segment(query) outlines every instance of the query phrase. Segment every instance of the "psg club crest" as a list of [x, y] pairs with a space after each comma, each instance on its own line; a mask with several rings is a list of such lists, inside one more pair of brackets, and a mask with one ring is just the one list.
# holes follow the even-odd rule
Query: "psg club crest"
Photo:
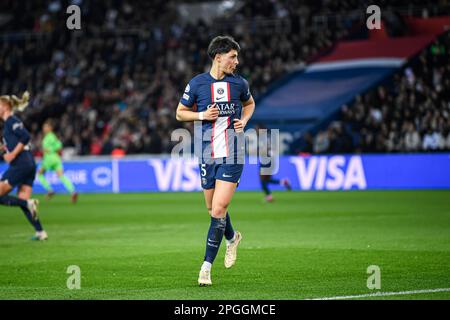
[[224, 89], [222, 88], [218, 88], [217, 91], [218, 94], [220, 95], [224, 94]]

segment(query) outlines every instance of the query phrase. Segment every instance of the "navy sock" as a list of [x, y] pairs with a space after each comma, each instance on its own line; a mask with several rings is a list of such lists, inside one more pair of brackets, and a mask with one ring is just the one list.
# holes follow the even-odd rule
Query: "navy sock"
[[226, 226], [226, 218], [215, 218], [211, 217], [211, 221], [207, 239], [206, 249], [204, 261], [210, 262], [212, 264], [218, 252], [225, 230]]
[[267, 181], [268, 183], [275, 184], [280, 184], [280, 180], [275, 179], [271, 179]]
[[227, 211], [226, 218], [226, 225], [224, 235], [227, 240], [231, 240], [234, 236], [234, 230], [232, 226], [230, 217], [228, 212]]
[[25, 200], [19, 199], [19, 198], [7, 195], [3, 196], [0, 196], [0, 204], [7, 206], [18, 206], [22, 207], [27, 208], [27, 201]]
[[269, 194], [271, 193], [268, 187], [268, 185], [267, 181], [261, 181], [262, 186], [262, 190], [263, 189], [265, 194], [267, 195], [271, 195]]
[[35, 220], [34, 221], [30, 212], [27, 208], [23, 208], [23, 207], [21, 208], [27, 219], [30, 223], [35, 229], [35, 230], [39, 232], [44, 230], [43, 229], [39, 220], [37, 219]]

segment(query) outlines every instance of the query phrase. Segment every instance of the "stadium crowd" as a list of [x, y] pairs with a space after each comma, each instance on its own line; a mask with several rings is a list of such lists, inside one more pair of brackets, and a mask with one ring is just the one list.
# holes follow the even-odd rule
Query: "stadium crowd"
[[[167, 1], [148, 2], [100, 1], [106, 7], [86, 1], [75, 1], [88, 13], [81, 32], [67, 30], [64, 19], [60, 19], [64, 6], [59, 0], [47, 1], [46, 9], [33, 8], [35, 16], [24, 15], [22, 26], [29, 26], [34, 33], [24, 37], [4, 37], [0, 42], [0, 61], [1, 91], [19, 93], [27, 88], [32, 94], [31, 106], [25, 115], [25, 123], [30, 123], [35, 149], [39, 154], [40, 126], [47, 118], [53, 118], [67, 151], [77, 155], [93, 155], [117, 153], [165, 153], [171, 150], [170, 132], [181, 125], [175, 121], [173, 114], [187, 81], [196, 73], [204, 72], [209, 64], [206, 49], [210, 40], [217, 32], [213, 25], [182, 23], [177, 20], [174, 8]], [[234, 16], [221, 18], [221, 32], [230, 32], [242, 46], [240, 73], [250, 81], [253, 95], [257, 96], [266, 90], [269, 84], [292, 68], [304, 64], [310, 58], [331, 46], [336, 37], [345, 37], [345, 30], [317, 31], [301, 27], [311, 19], [311, 10], [306, 6], [295, 7], [295, 1], [284, 2], [262, 1], [246, 3]], [[273, 34], [273, 26], [264, 24], [265, 28], [258, 28], [258, 18], [270, 22], [274, 17], [284, 22], [277, 34]], [[141, 12], [153, 12], [158, 9], [157, 19], [150, 19]], [[24, 10], [18, 2], [11, 2], [15, 11]], [[249, 14], [253, 16], [252, 25], [248, 26]], [[185, 124], [187, 128], [192, 129], [191, 124]]]
[[[20, 94], [27, 88], [32, 96], [30, 106], [22, 117], [32, 133], [35, 154], [40, 155], [41, 124], [50, 117], [55, 123], [55, 128], [64, 144], [66, 155], [94, 155], [152, 153], [168, 153], [171, 149], [170, 132], [181, 125], [174, 119], [174, 111], [187, 82], [193, 75], [205, 71], [209, 64], [206, 48], [211, 38], [219, 32], [232, 34], [241, 45], [239, 73], [248, 79], [253, 94], [256, 98], [267, 90], [270, 84], [292, 69], [306, 64], [330, 48], [335, 41], [346, 37], [352, 27], [350, 23], [321, 28], [311, 28], [314, 15], [324, 13], [344, 13], [366, 2], [358, 0], [318, 1], [305, 1], [303, 5], [294, 0], [284, 1], [268, 0], [247, 2], [233, 15], [225, 15], [210, 25], [202, 21], [194, 24], [178, 19], [175, 1], [75, 0], [51, 0], [27, 1], [4, 0], [0, 5], [2, 12], [11, 13], [14, 19], [0, 26], [0, 64], [1, 92]], [[312, 150], [317, 153], [347, 150], [374, 151], [399, 150], [398, 133], [389, 138], [389, 147], [378, 141], [378, 131], [383, 130], [383, 137], [394, 131], [401, 132], [410, 126], [396, 121], [397, 114], [386, 109], [386, 101], [380, 106], [373, 106], [368, 100], [374, 94], [365, 96], [353, 108], [344, 108], [344, 119], [349, 121], [331, 127], [314, 138], [310, 137]], [[411, 88], [421, 81], [428, 81], [420, 71], [414, 70], [413, 86], [403, 77], [397, 80], [403, 94], [400, 103], [413, 99], [419, 100], [422, 96], [418, 93], [411, 94]], [[66, 7], [72, 3], [82, 8], [82, 31], [71, 31], [66, 28]], [[381, 124], [374, 120], [366, 125], [358, 125], [366, 115], [383, 111]], [[414, 124], [420, 135], [421, 144], [425, 136], [423, 127]], [[395, 94], [387, 94], [383, 87], [383, 99], [394, 99]], [[440, 82], [448, 88], [446, 78], [442, 76]], [[191, 130], [193, 124], [180, 124]], [[401, 6], [409, 1], [395, 1]]]
[[313, 138], [310, 134], [305, 135], [306, 143], [303, 152], [321, 153], [380, 152], [418, 152], [450, 151], [450, 33], [446, 33], [399, 73], [395, 75], [391, 85], [380, 86], [361, 96], [357, 96], [353, 104], [343, 106], [341, 112], [341, 119], [333, 122], [324, 130], [319, 131]]

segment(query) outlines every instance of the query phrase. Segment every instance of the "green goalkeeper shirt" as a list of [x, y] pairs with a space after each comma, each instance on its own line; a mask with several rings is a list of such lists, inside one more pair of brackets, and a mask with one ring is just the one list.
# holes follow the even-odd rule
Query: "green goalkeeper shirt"
[[45, 136], [42, 143], [43, 147], [44, 157], [43, 161], [60, 159], [58, 152], [58, 151], [62, 149], [62, 144], [61, 142], [56, 136], [53, 132], [48, 132]]

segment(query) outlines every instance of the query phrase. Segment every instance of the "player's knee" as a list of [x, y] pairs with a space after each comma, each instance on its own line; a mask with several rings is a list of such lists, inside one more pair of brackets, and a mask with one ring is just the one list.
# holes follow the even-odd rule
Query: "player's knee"
[[213, 218], [224, 218], [226, 215], [227, 210], [226, 206], [218, 205], [217, 206], [213, 206], [212, 210], [211, 215]]
[[0, 196], [2, 196], [6, 195], [10, 192], [12, 188], [6, 183], [2, 182], [0, 182]]

